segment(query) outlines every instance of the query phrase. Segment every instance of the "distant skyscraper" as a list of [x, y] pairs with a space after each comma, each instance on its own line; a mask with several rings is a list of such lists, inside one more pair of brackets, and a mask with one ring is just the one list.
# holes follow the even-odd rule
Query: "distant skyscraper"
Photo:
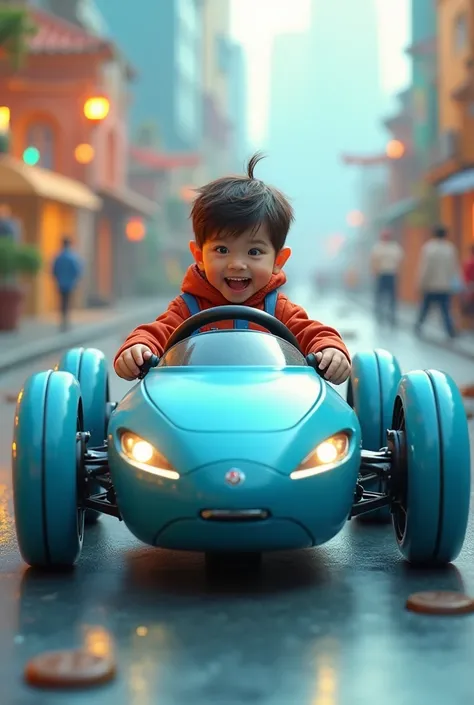
[[138, 73], [138, 79], [134, 88], [134, 98], [130, 111], [132, 129], [134, 133], [151, 124], [157, 125], [162, 148], [172, 151], [199, 150], [202, 137], [202, 6], [201, 0], [135, 0], [132, 4], [119, 0], [94, 0], [104, 18], [111, 35]]
[[319, 244], [323, 238], [333, 233], [347, 231], [346, 214], [358, 204], [357, 175], [341, 163], [341, 152], [348, 151], [365, 153], [380, 150], [384, 139], [379, 122], [383, 101], [379, 75], [377, 23], [374, 0], [313, 0], [311, 22], [306, 41], [292, 38], [292, 47], [276, 43], [273, 57], [268, 149], [271, 157], [265, 167], [269, 177], [293, 196], [297, 219], [293, 244], [296, 259], [305, 267], [314, 252], [313, 266], [322, 259]]

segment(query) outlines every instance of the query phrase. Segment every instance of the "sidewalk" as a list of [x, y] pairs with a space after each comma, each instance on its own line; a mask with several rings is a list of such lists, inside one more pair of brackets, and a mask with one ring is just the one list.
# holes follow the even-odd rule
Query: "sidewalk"
[[[447, 337], [437, 311], [428, 317], [422, 329], [421, 338], [426, 341], [456, 353], [463, 357], [474, 360], [474, 332], [468, 331], [461, 331], [456, 339], [452, 340]], [[411, 331], [414, 329], [417, 316], [417, 309], [415, 305], [401, 302], [398, 308], [398, 315], [399, 323]], [[373, 311], [373, 302], [368, 294], [354, 292], [350, 300], [368, 311]]]
[[41, 356], [83, 344], [123, 328], [124, 332], [141, 322], [152, 321], [167, 307], [170, 297], [159, 296], [144, 298], [128, 299], [118, 302], [116, 306], [72, 311], [70, 330], [60, 333], [58, 315], [41, 318], [24, 318], [16, 332], [0, 332], [0, 373]]

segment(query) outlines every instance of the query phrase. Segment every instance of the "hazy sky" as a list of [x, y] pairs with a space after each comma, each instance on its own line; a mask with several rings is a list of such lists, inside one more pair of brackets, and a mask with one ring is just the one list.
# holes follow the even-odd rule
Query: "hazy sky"
[[[244, 45], [247, 55], [249, 74], [249, 97], [251, 108], [249, 112], [249, 122], [250, 136], [256, 147], [264, 136], [267, 114], [271, 41], [274, 34], [286, 31], [297, 31], [308, 26], [310, 0], [231, 0], [232, 10], [232, 29], [234, 37]], [[408, 62], [402, 51], [409, 43], [409, 0], [376, 0], [379, 17], [382, 75], [383, 89], [389, 95], [403, 87], [408, 79]], [[350, 2], [360, 2], [360, 0], [346, 0]]]

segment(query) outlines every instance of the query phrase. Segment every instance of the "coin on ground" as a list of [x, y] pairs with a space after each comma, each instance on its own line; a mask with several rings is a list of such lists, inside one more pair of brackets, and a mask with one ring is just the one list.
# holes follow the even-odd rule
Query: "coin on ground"
[[412, 594], [408, 599], [406, 604], [406, 608], [413, 611], [429, 614], [462, 614], [474, 612], [474, 599], [469, 596], [459, 592], [451, 591], [426, 591]]
[[63, 650], [43, 653], [29, 661], [25, 669], [25, 679], [30, 685], [48, 688], [77, 688], [100, 684], [110, 680], [116, 675], [116, 666], [112, 659], [102, 657], [80, 649], [75, 650]]

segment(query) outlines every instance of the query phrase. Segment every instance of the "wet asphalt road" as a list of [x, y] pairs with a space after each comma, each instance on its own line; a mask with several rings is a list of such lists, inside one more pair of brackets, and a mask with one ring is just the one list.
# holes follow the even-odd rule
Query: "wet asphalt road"
[[[0, 378], [0, 672], [2, 705], [113, 703], [117, 705], [242, 705], [247, 702], [266, 705], [370, 705], [382, 702], [386, 705], [462, 705], [473, 702], [472, 656], [474, 649], [474, 616], [452, 618], [418, 616], [403, 609], [408, 594], [422, 589], [454, 589], [474, 593], [474, 541], [472, 521], [463, 551], [454, 565], [443, 571], [414, 571], [402, 561], [390, 526], [368, 526], [350, 522], [341, 535], [320, 549], [266, 556], [261, 574], [208, 578], [200, 555], [159, 551], [139, 544], [117, 520], [103, 517], [98, 525], [88, 529], [82, 557], [73, 573], [50, 576], [27, 570], [17, 550], [13, 521], [10, 472], [10, 444], [14, 407], [4, 395], [18, 391], [28, 373], [49, 367], [57, 360], [54, 356]], [[26, 660], [42, 650], [77, 646], [91, 639], [115, 650], [119, 673], [114, 683], [83, 693], [55, 693], [32, 690], [21, 681]], [[385, 346], [399, 357], [403, 369], [438, 367], [452, 374], [459, 384], [474, 380], [474, 365], [470, 361], [413, 339], [410, 333], [378, 331], [364, 312], [322, 300], [317, 307], [309, 301], [309, 312], [339, 326], [342, 332], [357, 332], [357, 337], [347, 336], [351, 352], [363, 347]], [[122, 337], [118, 336], [93, 342], [111, 358]], [[130, 385], [112, 377], [112, 394], [119, 399]]]

